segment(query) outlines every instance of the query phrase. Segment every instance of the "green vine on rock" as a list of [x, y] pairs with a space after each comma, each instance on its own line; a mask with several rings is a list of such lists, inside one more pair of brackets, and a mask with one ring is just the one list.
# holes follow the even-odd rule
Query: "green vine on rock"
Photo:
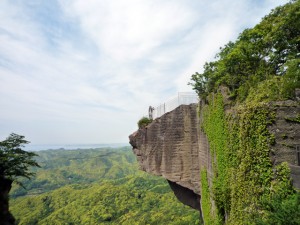
[[[283, 210], [275, 210], [274, 207], [284, 207], [281, 202], [298, 201], [294, 195], [296, 195], [290, 180], [290, 171], [288, 165], [285, 163], [274, 166], [271, 161], [270, 156], [271, 147], [274, 142], [274, 136], [269, 132], [268, 127], [274, 122], [275, 116], [274, 110], [266, 104], [249, 102], [242, 105], [238, 105], [229, 113], [225, 114], [222, 95], [220, 93], [212, 94], [208, 97], [208, 105], [203, 107], [203, 113], [204, 119], [201, 125], [208, 138], [212, 161], [213, 178], [212, 187], [206, 187], [206, 183], [202, 184], [202, 196], [206, 197], [202, 201], [204, 221], [218, 221], [222, 217], [223, 223], [232, 224], [266, 224], [275, 216], [281, 215]], [[207, 192], [208, 192], [214, 201], [216, 209], [213, 209], [207, 202]], [[269, 223], [270, 224], [284, 224], [284, 219], [278, 219], [279, 223]], [[201, 182], [205, 182], [205, 174], [201, 173]], [[293, 202], [292, 207], [291, 211], [297, 208], [297, 204]], [[206, 212], [205, 206], [216, 213]], [[292, 222], [292, 215], [286, 214]]]
[[230, 209], [230, 200], [229, 173], [230, 156], [228, 153], [228, 148], [225, 147], [228, 142], [228, 129], [226, 128], [223, 99], [221, 93], [216, 94], [212, 95], [208, 98], [209, 105], [204, 109], [204, 117], [203, 126], [204, 130], [207, 135], [209, 141], [211, 154], [216, 157], [216, 162], [213, 166], [214, 175], [213, 184], [213, 190], [215, 202], [218, 210], [218, 214], [223, 214]]
[[207, 174], [207, 170], [206, 169], [202, 169], [204, 170], [201, 170], [201, 191], [202, 189], [201, 197], [202, 213], [204, 220], [205, 224], [209, 225], [213, 225], [220, 224], [218, 221], [218, 218], [215, 217], [213, 213], [212, 205], [211, 200], [211, 194], [209, 186]]
[[269, 156], [270, 150], [270, 146], [274, 140], [273, 136], [269, 132], [267, 128], [272, 122], [274, 114], [270, 113], [269, 109], [264, 106], [256, 105], [246, 105], [238, 109], [238, 125], [239, 147], [236, 153], [238, 162], [238, 166], [234, 168], [235, 172], [231, 189], [231, 199], [232, 207], [230, 213], [230, 221], [240, 221], [244, 223], [252, 221], [263, 208], [260, 202], [260, 198], [264, 195], [269, 193], [273, 175], [272, 164]]

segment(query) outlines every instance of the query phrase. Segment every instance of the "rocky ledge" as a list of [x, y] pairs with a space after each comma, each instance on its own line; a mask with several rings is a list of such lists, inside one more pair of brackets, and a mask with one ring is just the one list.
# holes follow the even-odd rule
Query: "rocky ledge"
[[145, 128], [140, 129], [129, 137], [134, 152], [140, 165], [140, 169], [151, 174], [161, 176], [168, 180], [169, 183], [177, 198], [185, 204], [194, 208], [200, 210], [200, 187], [199, 164], [198, 127], [197, 104], [192, 104], [190, 105], [182, 105], [171, 112], [165, 114], [155, 120]]

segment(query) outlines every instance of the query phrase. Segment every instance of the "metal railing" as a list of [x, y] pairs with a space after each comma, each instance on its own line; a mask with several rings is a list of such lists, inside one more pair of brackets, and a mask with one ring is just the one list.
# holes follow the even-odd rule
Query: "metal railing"
[[[188, 105], [192, 103], [198, 103], [199, 101], [198, 95], [196, 93], [192, 92], [178, 92], [178, 95], [169, 99], [167, 102], [163, 103], [156, 107], [152, 110], [152, 115], [153, 119], [160, 117], [166, 113], [171, 111], [181, 105]], [[150, 116], [150, 111], [149, 113], [149, 118]]]

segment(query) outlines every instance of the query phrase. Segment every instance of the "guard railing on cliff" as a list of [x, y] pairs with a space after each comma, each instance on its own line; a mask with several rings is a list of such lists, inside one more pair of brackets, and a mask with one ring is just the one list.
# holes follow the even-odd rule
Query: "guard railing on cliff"
[[164, 103], [163, 103], [156, 107], [152, 107], [152, 109], [149, 108], [149, 116], [151, 119], [150, 111], [152, 111], [152, 118], [155, 119], [162, 116], [164, 114], [171, 111], [181, 105], [188, 105], [192, 103], [198, 103], [199, 101], [198, 95], [196, 93], [192, 92], [178, 92], [178, 95], [169, 99], [169, 100]]

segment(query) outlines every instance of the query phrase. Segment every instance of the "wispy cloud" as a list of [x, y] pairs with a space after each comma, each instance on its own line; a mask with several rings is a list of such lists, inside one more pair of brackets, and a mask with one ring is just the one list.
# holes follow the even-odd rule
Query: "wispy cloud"
[[21, 133], [34, 143], [85, 143], [126, 142], [128, 134], [136, 129], [137, 119], [146, 114], [148, 105], [155, 105], [175, 94], [179, 91], [190, 90], [187, 84], [192, 73], [201, 70], [205, 61], [211, 60], [221, 46], [234, 39], [244, 28], [253, 26], [272, 8], [288, 1], [254, 1], [244, 0], [240, 1], [218, 0], [214, 1], [178, 0], [171, 1], [147, 0], [129, 0], [125, 1], [111, 0], [90, 0], [16, 1], [2, 0], [1, 5], [0, 22], [0, 137], [4, 138], [11, 132]]

